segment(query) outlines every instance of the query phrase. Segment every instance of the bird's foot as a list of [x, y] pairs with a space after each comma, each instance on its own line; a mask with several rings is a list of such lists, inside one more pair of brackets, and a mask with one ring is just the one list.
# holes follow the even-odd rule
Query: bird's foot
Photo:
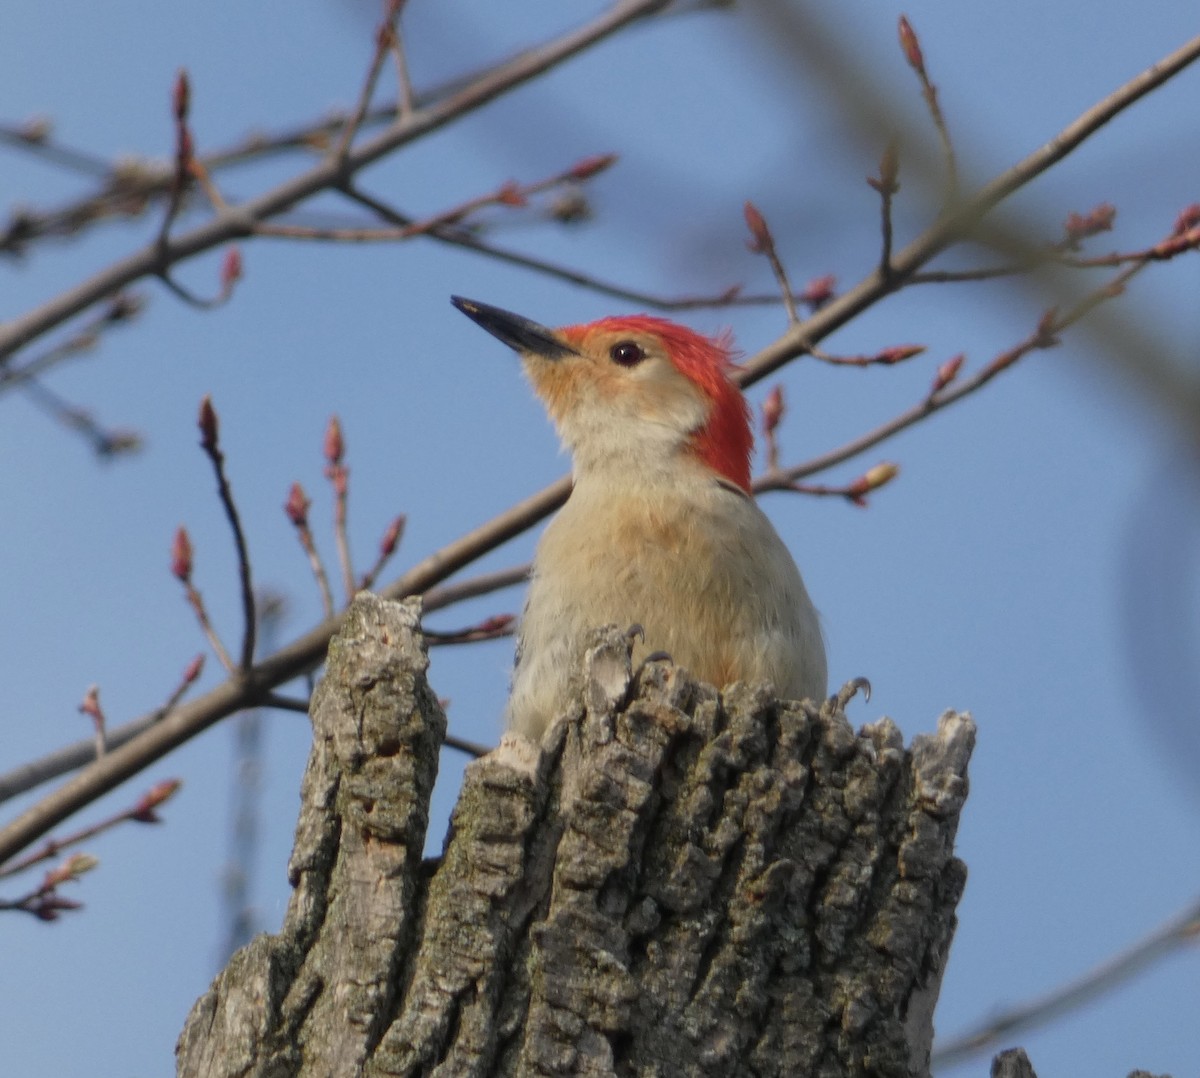
[[844, 710], [846, 706], [861, 690], [864, 695], [864, 700], [869, 703], [872, 693], [872, 685], [866, 677], [856, 677], [845, 683], [842, 687], [831, 699], [835, 703], [838, 710]]

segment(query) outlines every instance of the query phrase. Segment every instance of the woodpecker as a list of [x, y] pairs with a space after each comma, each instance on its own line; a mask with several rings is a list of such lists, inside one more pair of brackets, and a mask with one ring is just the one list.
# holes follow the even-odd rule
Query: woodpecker
[[781, 697], [819, 700], [826, 694], [826, 658], [818, 616], [791, 555], [750, 494], [751, 411], [731, 376], [730, 345], [659, 318], [640, 314], [551, 329], [505, 310], [455, 296], [453, 305], [519, 354], [526, 374], [572, 458], [573, 491], [538, 543], [520, 629], [506, 722], [508, 727], [536, 739], [566, 710], [591, 631], [608, 624], [643, 629], [633, 655], [635, 663], [662, 651], [699, 679], [720, 687], [734, 681], [769, 682]]

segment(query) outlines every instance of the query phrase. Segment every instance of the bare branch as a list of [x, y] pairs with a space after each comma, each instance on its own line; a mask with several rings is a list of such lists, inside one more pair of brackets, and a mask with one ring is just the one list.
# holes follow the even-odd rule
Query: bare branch
[[981, 1023], [972, 1030], [936, 1046], [931, 1061], [935, 1065], [947, 1067], [976, 1055], [989, 1046], [994, 1046], [1000, 1038], [1040, 1026], [1119, 986], [1164, 958], [1196, 942], [1200, 934], [1200, 903], [1194, 903], [1136, 944], [1106, 960], [1085, 974], [1046, 995], [1006, 1011]]

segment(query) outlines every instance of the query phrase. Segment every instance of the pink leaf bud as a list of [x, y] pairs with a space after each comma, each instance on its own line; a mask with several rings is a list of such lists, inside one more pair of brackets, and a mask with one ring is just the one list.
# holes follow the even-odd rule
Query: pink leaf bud
[[502, 185], [495, 195], [498, 204], [515, 207], [524, 207], [528, 201], [517, 182], [509, 181]]
[[750, 251], [756, 253], [764, 253], [773, 249], [773, 241], [768, 227], [764, 217], [751, 201], [745, 201], [744, 206], [744, 218], [752, 237], [747, 246]]
[[197, 654], [191, 661], [185, 670], [183, 676], [183, 683], [188, 686], [196, 681], [203, 669], [205, 660], [204, 654]]
[[836, 278], [832, 273], [815, 278], [808, 282], [799, 297], [800, 301], [807, 304], [816, 309], [830, 301], [835, 296]]
[[218, 444], [218, 433], [219, 427], [218, 418], [209, 395], [205, 395], [201, 402], [198, 421], [198, 425], [201, 433], [201, 446], [209, 453], [215, 452]]
[[589, 179], [612, 166], [619, 159], [617, 154], [610, 153], [608, 154], [594, 155], [586, 157], [577, 162], [569, 171], [568, 175], [571, 180], [584, 181]]
[[930, 392], [935, 394], [947, 386], [955, 379], [965, 360], [965, 354], [960, 353], [938, 367]]
[[307, 515], [311, 502], [306, 496], [302, 486], [296, 481], [291, 487], [284, 506], [285, 512], [292, 524], [299, 528], [307, 526]]
[[925, 75], [925, 65], [922, 52], [918, 38], [906, 16], [900, 15], [898, 26], [899, 40], [906, 59], [910, 66], [921, 75]]
[[231, 291], [233, 287], [243, 276], [243, 263], [239, 247], [231, 245], [226, 252], [222, 264], [220, 278], [221, 292], [227, 296]]
[[156, 784], [140, 798], [138, 802], [128, 814], [129, 819], [137, 822], [150, 823], [162, 822], [155, 810], [173, 796], [181, 786], [181, 780], [175, 779], [168, 779]]
[[1173, 235], [1180, 235], [1190, 231], [1200, 225], [1200, 203], [1193, 203], [1182, 210], [1176, 219], [1173, 229]]
[[104, 721], [104, 715], [99, 702], [99, 690], [98, 685], [93, 684], [87, 691], [83, 700], [78, 707], [79, 712], [89, 716], [98, 728], [103, 729]]
[[190, 82], [186, 69], [180, 68], [177, 74], [172, 93], [172, 107], [174, 118], [181, 123], [186, 120], [190, 109]]
[[873, 357], [874, 362], [890, 365], [895, 364], [919, 355], [926, 351], [925, 346], [908, 345], [904, 346], [894, 346], [882, 350]]
[[1051, 307], [1044, 312], [1039, 320], [1035, 333], [1035, 342], [1037, 347], [1044, 348], [1055, 346], [1060, 342], [1056, 334], [1057, 316], [1057, 307]]
[[1111, 231], [1117, 210], [1111, 204], [1102, 203], [1084, 215], [1073, 212], [1069, 213], [1064, 225], [1064, 244], [1073, 250], [1083, 239], [1102, 232]]
[[187, 530], [181, 525], [175, 535], [171, 550], [171, 571], [180, 581], [186, 583], [190, 581], [193, 567], [193, 552]]
[[769, 393], [762, 405], [762, 429], [765, 435], [770, 435], [776, 430], [786, 411], [782, 384], [776, 384]]
[[339, 420], [336, 415], [331, 417], [324, 436], [323, 452], [327, 461], [332, 464], [338, 464], [343, 458], [345, 446]]
[[380, 556], [389, 558], [394, 552], [404, 532], [407, 518], [403, 515], [399, 515], [391, 522], [380, 543]]

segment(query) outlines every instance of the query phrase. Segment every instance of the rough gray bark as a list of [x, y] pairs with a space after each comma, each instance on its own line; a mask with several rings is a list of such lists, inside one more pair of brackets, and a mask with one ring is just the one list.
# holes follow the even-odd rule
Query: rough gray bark
[[614, 630], [599, 634], [580, 677], [579, 712], [555, 727], [541, 748], [514, 736], [468, 767], [442, 859], [422, 863], [428, 806], [446, 721], [427, 683], [417, 601], [395, 604], [364, 595], [358, 598], [330, 650], [326, 674], [312, 701], [314, 734], [290, 874], [295, 891], [279, 935], [259, 937], [236, 955], [195, 1006], [178, 1041], [178, 1074], [187, 1076], [522, 1075], [927, 1075], [933, 1011], [966, 872], [952, 851], [975, 731], [969, 716], [948, 712], [907, 750], [889, 718], [852, 732], [837, 698], [818, 709], [736, 685], [721, 695], [662, 661], [631, 672], [627, 639]]

